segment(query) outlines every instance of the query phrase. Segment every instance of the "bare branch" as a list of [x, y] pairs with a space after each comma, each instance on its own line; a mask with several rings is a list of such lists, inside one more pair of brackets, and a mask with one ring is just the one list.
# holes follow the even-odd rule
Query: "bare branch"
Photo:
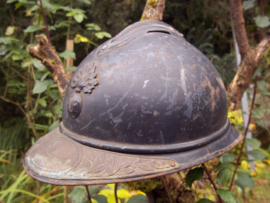
[[250, 49], [250, 48], [249, 44], [245, 27], [245, 23], [242, 10], [243, 10], [242, 5], [242, 1], [240, 0], [230, 0], [230, 7], [232, 19], [232, 25], [234, 29], [235, 33], [236, 40], [238, 45], [240, 54], [242, 59], [243, 59]]
[[44, 34], [40, 35], [36, 36], [38, 42], [38, 46], [28, 46], [28, 50], [30, 55], [35, 58], [36, 58], [41, 61], [41, 63], [47, 67], [52, 74], [54, 81], [57, 83], [59, 91], [62, 97], [64, 97], [65, 91], [67, 87], [70, 78], [68, 76], [66, 72], [63, 64], [58, 55], [49, 42], [47, 38]]
[[239, 103], [244, 92], [248, 86], [249, 82], [250, 81], [252, 76], [258, 67], [261, 60], [262, 60], [263, 56], [263, 55], [270, 45], [270, 35], [266, 35], [265, 37], [254, 50], [249, 50], [249, 51], [242, 60], [238, 70], [233, 80], [230, 85], [227, 94], [228, 92], [228, 96], [230, 99], [230, 106], [233, 111], [236, 108], [238, 103]]
[[165, 0], [147, 0], [144, 10], [142, 15], [141, 20], [162, 20], [163, 18], [163, 14], [165, 7]]

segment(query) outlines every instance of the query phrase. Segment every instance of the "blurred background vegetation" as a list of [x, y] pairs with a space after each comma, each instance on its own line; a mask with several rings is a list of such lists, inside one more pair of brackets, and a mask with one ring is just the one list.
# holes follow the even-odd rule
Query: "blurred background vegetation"
[[[0, 5], [0, 117], [0, 202], [63, 202], [68, 194], [74, 203], [87, 202], [85, 198], [86, 192], [84, 188], [78, 187], [71, 188], [70, 192], [63, 187], [44, 184], [34, 180], [25, 174], [22, 167], [23, 156], [35, 141], [43, 135], [58, 126], [62, 116], [62, 99], [58, 92], [57, 86], [52, 79], [50, 72], [37, 60], [30, 57], [27, 51], [27, 46], [31, 44], [37, 44], [35, 35], [45, 33], [45, 25], [40, 6], [40, 1], [22, 0], [1, 0]], [[52, 43], [67, 67], [67, 71], [72, 73], [84, 58], [101, 43], [114, 36], [128, 25], [139, 20], [145, 5], [146, 0], [42, 0], [44, 10], [49, 28]], [[167, 0], [163, 20], [174, 27], [183, 34], [188, 41], [202, 51], [212, 62], [219, 72], [226, 87], [230, 83], [236, 72], [236, 64], [229, 7], [226, 0]], [[258, 185], [258, 189], [264, 183], [266, 188], [270, 189], [269, 160], [269, 147], [270, 139], [269, 135], [270, 119], [270, 73], [269, 69], [270, 57], [268, 52], [255, 74], [259, 77], [258, 84], [258, 93], [256, 97], [256, 107], [253, 112], [251, 129], [255, 138], [260, 142], [250, 141], [250, 145], [258, 149], [261, 153], [255, 158], [257, 162], [256, 169], [253, 173], [255, 181], [265, 181]], [[265, 0], [264, 13], [268, 20], [256, 19], [260, 14], [261, 9], [257, 1], [248, 0], [244, 5], [244, 14], [246, 21], [246, 29], [251, 46], [256, 46], [260, 40], [260, 28], [264, 34], [269, 31], [269, 24], [270, 10], [269, 1]], [[113, 191], [113, 185], [89, 187], [94, 202], [114, 202]], [[146, 202], [145, 194], [139, 191], [131, 191], [124, 185], [120, 185], [118, 191], [121, 202]], [[265, 196], [270, 195], [265, 192], [248, 189], [246, 193], [239, 188], [234, 191], [240, 201], [264, 201]], [[239, 130], [243, 130], [240, 109], [236, 113], [229, 112], [230, 120]], [[66, 40], [72, 40], [74, 44], [74, 50], [67, 50]], [[67, 60], [71, 57], [74, 61], [74, 65], [70, 66]], [[243, 168], [249, 169], [248, 164], [243, 163]], [[198, 195], [203, 197], [202, 192], [198, 189]], [[252, 93], [251, 89], [247, 91]]]

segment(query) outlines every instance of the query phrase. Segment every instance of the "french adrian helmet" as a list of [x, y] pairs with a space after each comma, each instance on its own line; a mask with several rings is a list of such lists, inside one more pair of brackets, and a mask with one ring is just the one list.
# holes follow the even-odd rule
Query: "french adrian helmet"
[[97, 48], [83, 60], [74, 74], [67, 88], [63, 104], [63, 119], [59, 127], [38, 140], [27, 153], [24, 160], [24, 169], [32, 177], [43, 182], [59, 185], [81, 185], [102, 184], [132, 181], [151, 178], [173, 173], [203, 163], [228, 151], [240, 141], [242, 137], [230, 124], [227, 118], [227, 100], [226, 93], [222, 80], [212, 63], [197, 49], [185, 40], [182, 34], [169, 25], [159, 21], [144, 21], [132, 24], [115, 37], [109, 40]]

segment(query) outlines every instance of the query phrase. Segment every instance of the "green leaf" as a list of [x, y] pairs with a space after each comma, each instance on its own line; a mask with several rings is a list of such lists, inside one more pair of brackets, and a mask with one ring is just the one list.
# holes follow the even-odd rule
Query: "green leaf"
[[261, 91], [265, 91], [266, 87], [266, 82], [263, 80], [259, 81], [257, 83], [257, 88]]
[[7, 50], [6, 46], [0, 46], [0, 55], [2, 56], [6, 54], [8, 50]]
[[13, 42], [18, 42], [18, 40], [14, 38], [10, 37], [0, 37], [0, 45], [1, 43], [6, 44], [11, 44]]
[[246, 0], [248, 1], [244, 1], [242, 5], [245, 11], [246, 10], [247, 10], [253, 7], [254, 7], [255, 0]]
[[73, 16], [75, 20], [79, 23], [81, 23], [82, 22], [84, 17], [83, 14], [76, 14]]
[[86, 191], [84, 187], [80, 186], [76, 186], [68, 196], [70, 198], [71, 198], [74, 203], [79, 203], [83, 202], [83, 198], [84, 199], [86, 195]]
[[39, 81], [40, 80], [36, 81], [35, 85], [33, 89], [33, 94], [38, 94], [42, 93], [47, 90], [48, 86], [53, 84], [54, 83], [53, 80], [49, 80]]
[[230, 153], [225, 153], [223, 156], [222, 163], [229, 163], [233, 161], [234, 161], [236, 156], [234, 154]]
[[59, 128], [60, 122], [58, 119], [57, 121], [56, 121], [53, 123], [52, 124], [48, 129], [49, 132], [57, 128], [58, 126]]
[[86, 24], [87, 30], [91, 30], [100, 31], [101, 29], [97, 24], [93, 23], [88, 23], [90, 24]]
[[195, 203], [214, 203], [214, 202], [208, 199], [204, 198], [202, 199], [201, 199]]
[[135, 195], [130, 198], [129, 199], [127, 202], [128, 203], [147, 203], [147, 199], [146, 196], [145, 196], [141, 194], [137, 194], [139, 195]]
[[256, 187], [255, 186], [250, 174], [248, 173], [237, 172], [237, 181], [236, 179], [234, 183], [239, 186], [240, 186], [244, 193], [244, 187], [248, 187], [252, 189]]
[[42, 97], [44, 98], [41, 98], [38, 102], [41, 106], [46, 107], [47, 106], [46, 97]]
[[217, 176], [217, 181], [216, 181], [218, 186], [220, 186], [222, 183], [224, 187], [225, 186], [229, 183], [230, 183], [231, 177], [232, 179], [232, 174], [230, 170], [231, 169], [224, 169], [220, 170]]
[[189, 170], [186, 176], [186, 183], [191, 187], [193, 182], [202, 178], [203, 177], [204, 169], [205, 168], [200, 167], [198, 168], [196, 168]]
[[[92, 199], [96, 200], [98, 203], [107, 203], [107, 198], [105, 196], [101, 195], [94, 195]], [[91, 190], [90, 193], [92, 196]]]
[[35, 32], [42, 29], [42, 28], [35, 26], [31, 26], [33, 25], [29, 26], [23, 31], [27, 33]]
[[246, 144], [247, 144], [253, 148], [259, 148], [261, 144], [257, 139], [251, 138], [253, 139], [246, 138]]
[[255, 22], [258, 27], [264, 28], [269, 26], [270, 25], [269, 18], [266, 16], [258, 16], [254, 18]]
[[262, 109], [252, 109], [252, 115], [257, 118], [262, 118], [264, 114], [264, 110]]
[[73, 57], [71, 58], [76, 59], [76, 56], [74, 52], [67, 49], [65, 51], [59, 54], [59, 56], [64, 58], [67, 59], [69, 57]]
[[220, 163], [214, 167], [216, 168], [225, 169], [229, 169], [234, 170], [235, 166], [229, 163]]
[[7, 3], [13, 3], [18, 1], [20, 0], [8, 0]]
[[111, 35], [109, 33], [105, 32], [99, 32], [95, 33], [95, 36], [100, 39], [103, 39], [104, 37], [111, 38]]
[[17, 60], [22, 60], [23, 59], [23, 55], [19, 54], [13, 54], [12, 56], [12, 60], [16, 61]]
[[69, 72], [73, 72], [78, 68], [74, 66], [72, 67], [66, 67], [66, 71]]
[[269, 132], [269, 130], [267, 126], [263, 121], [259, 120], [260, 121], [255, 121], [255, 123], [259, 126], [263, 127], [264, 128]]
[[258, 150], [248, 151], [247, 154], [249, 154], [255, 158], [255, 159], [260, 160], [261, 160], [265, 158], [265, 154], [263, 154], [260, 150], [256, 149]]
[[33, 63], [34, 67], [38, 69], [40, 71], [46, 70], [46, 67], [37, 59], [33, 59]]
[[217, 189], [217, 194], [220, 195], [221, 198], [225, 201], [229, 203], [237, 203], [237, 202], [233, 194], [230, 190], [221, 189]]

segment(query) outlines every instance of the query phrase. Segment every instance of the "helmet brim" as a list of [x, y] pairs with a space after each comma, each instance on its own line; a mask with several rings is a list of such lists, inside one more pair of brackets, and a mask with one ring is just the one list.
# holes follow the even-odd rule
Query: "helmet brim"
[[192, 150], [175, 153], [146, 155], [121, 153], [98, 149], [84, 145], [76, 141], [61, 133], [59, 128], [52, 131], [38, 140], [30, 149], [25, 156], [23, 165], [26, 172], [33, 178], [46, 183], [57, 185], [90, 185], [114, 183], [127, 182], [153, 178], [177, 172], [198, 165], [223, 154], [228, 151], [240, 142], [243, 136], [231, 126], [229, 128], [221, 138], [207, 145]]

